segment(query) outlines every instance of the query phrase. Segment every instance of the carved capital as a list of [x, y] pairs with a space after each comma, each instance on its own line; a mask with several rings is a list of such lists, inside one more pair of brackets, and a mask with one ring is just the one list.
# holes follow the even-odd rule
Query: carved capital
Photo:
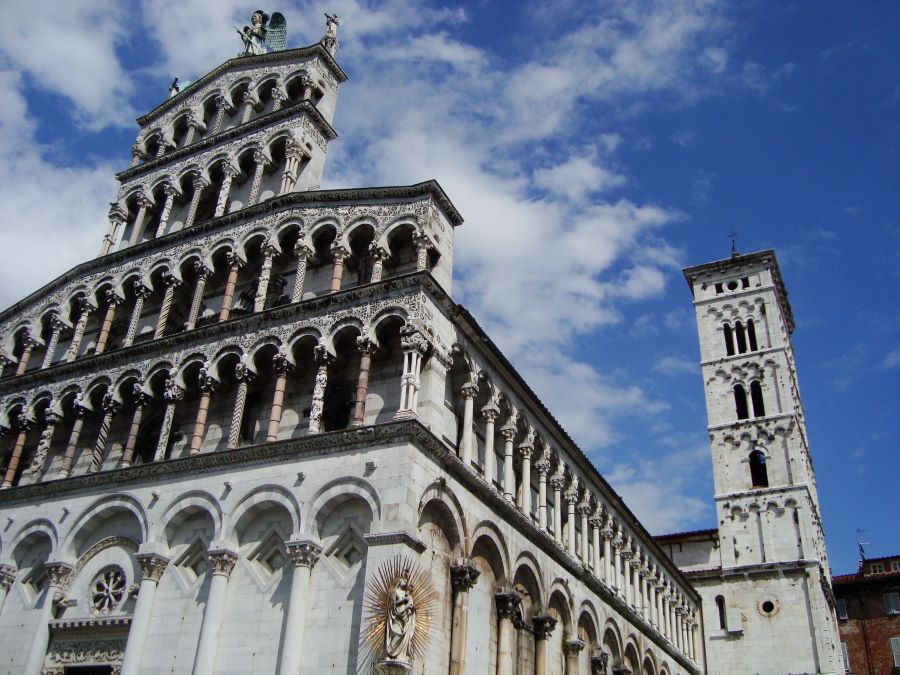
[[113, 416], [118, 413], [121, 408], [122, 403], [115, 398], [111, 393], [107, 392], [103, 397], [101, 405], [103, 411], [105, 415]]
[[298, 258], [303, 257], [307, 259], [315, 259], [315, 252], [312, 247], [311, 247], [300, 239], [294, 244], [293, 251]]
[[209, 393], [211, 394], [219, 384], [218, 380], [208, 373], [207, 369], [205, 367], [201, 367], [198, 374], [199, 387], [202, 392]]
[[550, 462], [545, 459], [542, 459], [535, 463], [535, 469], [542, 478], [546, 479], [550, 472], [551, 468]]
[[321, 344], [315, 346], [313, 350], [314, 354], [314, 360], [317, 365], [322, 366], [322, 365], [329, 366], [333, 365], [336, 357], [328, 351], [326, 346]]
[[135, 558], [140, 566], [142, 578], [158, 583], [169, 562], [169, 558], [153, 553], [145, 553], [143, 554], [137, 554]]
[[312, 541], [298, 541], [290, 540], [286, 542], [286, 548], [292, 562], [295, 567], [314, 567], [320, 556], [322, 549], [319, 545]]
[[124, 298], [119, 295], [114, 289], [107, 289], [105, 293], [105, 298], [109, 306], [118, 306], [124, 302]]
[[341, 245], [334, 241], [330, 248], [331, 253], [335, 261], [342, 261], [351, 256], [349, 251], [345, 247]]
[[356, 340], [357, 349], [361, 354], [370, 356], [376, 352], [377, 348], [373, 340], [367, 336], [358, 336]]
[[49, 582], [49, 586], [65, 591], [68, 587], [74, 567], [66, 563], [58, 562], [49, 562], [45, 564], [45, 569], [48, 575]]
[[210, 550], [207, 555], [210, 570], [213, 575], [219, 575], [228, 577], [232, 571], [237, 561], [238, 557], [234, 552], [224, 549]]
[[563, 475], [559, 474], [556, 474], [549, 479], [552, 488], [556, 491], [561, 491], [565, 484], [565, 479]]
[[500, 429], [500, 433], [506, 442], [511, 443], [513, 442], [517, 434], [517, 430], [515, 426], [510, 424], [506, 424]]
[[182, 284], [181, 280], [171, 272], [165, 272], [162, 277], [163, 283], [167, 286], [174, 287], [176, 288]]
[[138, 280], [134, 280], [134, 292], [136, 297], [145, 298], [152, 294], [152, 289], [147, 286], [142, 282]]
[[577, 505], [576, 510], [580, 517], [589, 518], [592, 510], [590, 504], [584, 501]]
[[489, 403], [483, 407], [481, 411], [483, 418], [488, 422], [494, 423], [499, 418], [500, 412], [497, 406], [493, 403]]
[[551, 636], [556, 626], [557, 621], [554, 617], [547, 615], [532, 616], [532, 623], [536, 640], [548, 640]]
[[415, 351], [424, 356], [428, 350], [430, 344], [425, 334], [415, 326], [407, 324], [402, 327], [400, 331], [401, 342], [401, 346], [404, 352]]
[[478, 387], [476, 383], [472, 382], [469, 382], [461, 386], [460, 391], [461, 396], [465, 399], [474, 399], [478, 392]]
[[142, 407], [146, 405], [151, 401], [152, 397], [143, 387], [141, 383], [136, 382], [133, 386], [133, 400], [135, 407]]
[[7, 591], [10, 589], [16, 577], [18, 571], [15, 566], [3, 564], [4, 565], [0, 565], [0, 590]]
[[521, 603], [521, 599], [516, 592], [508, 590], [502, 590], [495, 593], [495, 601], [497, 613], [499, 619], [507, 619], [514, 620], [519, 613]]
[[601, 650], [596, 650], [592, 653], [590, 661], [591, 675], [606, 675], [609, 663], [610, 654]]
[[450, 567], [451, 584], [454, 592], [468, 592], [477, 582], [477, 580], [480, 575], [480, 571], [472, 561], [467, 559], [457, 559]]
[[226, 262], [229, 267], [235, 269], [240, 269], [247, 263], [240, 255], [233, 251], [226, 252]]
[[370, 246], [369, 250], [372, 257], [376, 260], [384, 261], [389, 259], [390, 255], [389, 251], [382, 246], [378, 246], [374, 241]]
[[530, 460], [533, 454], [534, 450], [533, 444], [528, 442], [524, 442], [518, 446], [518, 450], [523, 460]]
[[194, 269], [198, 280], [202, 279], [206, 280], [213, 274], [213, 270], [208, 267], [205, 263], [199, 260], [194, 260]]
[[245, 361], [241, 360], [235, 366], [235, 379], [239, 382], [251, 383], [256, 376], [256, 374]]
[[294, 369], [294, 365], [290, 360], [286, 354], [280, 352], [274, 356], [272, 360], [274, 370], [279, 375], [285, 375]]
[[16, 429], [21, 433], [26, 433], [32, 429], [36, 423], [35, 419], [26, 413], [18, 415], [15, 424]]
[[568, 654], [578, 654], [584, 649], [585, 643], [580, 639], [576, 637], [567, 639], [564, 643], [564, 651]]
[[185, 390], [177, 384], [174, 379], [175, 378], [170, 377], [165, 381], [164, 388], [164, 398], [167, 403], [171, 404], [183, 400]]

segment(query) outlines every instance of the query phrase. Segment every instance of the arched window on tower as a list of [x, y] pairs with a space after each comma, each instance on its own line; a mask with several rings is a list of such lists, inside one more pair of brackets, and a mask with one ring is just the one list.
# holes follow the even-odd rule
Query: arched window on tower
[[719, 624], [719, 628], [723, 630], [727, 630], [727, 623], [725, 603], [724, 597], [721, 594], [715, 597], [715, 601], [718, 613]]
[[746, 392], [742, 384], [737, 384], [734, 388], [734, 395], [737, 418], [740, 420], [744, 420], [749, 418], [749, 412]]
[[735, 334], [737, 346], [737, 350], [740, 355], [747, 351], [747, 344], [744, 326], [741, 322], [735, 322]]
[[755, 331], [755, 327], [753, 319], [748, 319], [746, 328], [747, 332], [747, 335], [750, 351], [758, 351], [758, 345]]
[[735, 355], [734, 346], [733, 332], [731, 327], [729, 324], [725, 324], [723, 328], [727, 356]]
[[761, 417], [766, 415], [765, 410], [762, 391], [759, 381], [755, 381], [750, 384], [750, 394], [754, 417]]
[[750, 453], [749, 460], [752, 485], [753, 488], [760, 488], [769, 486], [766, 463], [766, 457], [762, 451], [757, 449]]

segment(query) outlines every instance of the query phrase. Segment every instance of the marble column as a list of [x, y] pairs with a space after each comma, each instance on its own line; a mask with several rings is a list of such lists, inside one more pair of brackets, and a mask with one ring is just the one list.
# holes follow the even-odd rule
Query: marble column
[[299, 175], [300, 166], [303, 160], [306, 156], [306, 151], [303, 145], [293, 139], [290, 139], [285, 150], [285, 168], [282, 175], [279, 195], [292, 191], [296, 186]]
[[95, 308], [87, 298], [81, 298], [79, 302], [81, 309], [78, 319], [76, 323], [71, 341], [65, 357], [65, 362], [71, 362], [77, 358], [81, 342], [83, 338], [87, 323], [90, 314]]
[[130, 240], [126, 244], [131, 245], [138, 243], [142, 240], [145, 221], [147, 214], [154, 205], [153, 201], [146, 194], [139, 194], [136, 199], [138, 208], [132, 228]]
[[532, 438], [530, 431], [525, 441], [518, 446], [519, 453], [521, 457], [521, 511], [530, 519], [532, 514], [531, 476], [531, 458], [534, 450]]
[[585, 567], [589, 567], [590, 555], [590, 530], [588, 522], [591, 511], [591, 506], [586, 500], [578, 505], [577, 509], [580, 520], [581, 530], [579, 555], [582, 563]]
[[472, 469], [473, 447], [475, 443], [475, 436], [473, 426], [474, 400], [478, 391], [478, 387], [476, 383], [472, 382], [468, 382], [460, 388], [460, 394], [463, 398], [464, 405], [462, 426], [460, 444], [460, 458], [467, 469]]
[[67, 325], [55, 312], [51, 319], [51, 323], [52, 329], [50, 338], [47, 344], [41, 368], [47, 368], [52, 365], [62, 332]]
[[553, 534], [556, 542], [561, 545], [563, 540], [562, 537], [562, 511], [563, 507], [562, 498], [562, 489], [565, 483], [564, 477], [561, 472], [551, 477], [550, 481], [554, 494], [554, 503], [553, 524], [554, 530]]
[[655, 581], [653, 577], [652, 567], [648, 573], [647, 586], [648, 610], [648, 620], [653, 628], [658, 629], [657, 600]]
[[375, 350], [375, 345], [372, 339], [366, 336], [359, 336], [356, 341], [358, 350], [360, 353], [360, 362], [353, 419], [353, 426], [362, 426], [365, 422], [366, 399], [368, 390], [369, 373], [371, 364], [371, 359], [372, 355]]
[[252, 206], [258, 203], [261, 190], [261, 184], [266, 168], [270, 166], [272, 162], [261, 149], [257, 149], [254, 153], [254, 157], [255, 167], [250, 190], [248, 197], [248, 206]]
[[550, 469], [550, 462], [545, 459], [541, 459], [536, 463], [535, 467], [538, 473], [538, 504], [537, 508], [538, 524], [541, 530], [547, 531], [547, 481]]
[[158, 583], [170, 559], [155, 553], [138, 553], [135, 558], [141, 568], [141, 578], [131, 624], [128, 634], [120, 675], [139, 675], [141, 668], [141, 663], [145, 648], [147, 635], [152, 618], [155, 599]]
[[273, 112], [280, 110], [288, 99], [287, 95], [278, 84], [271, 89], [271, 97], [273, 101]]
[[495, 602], [498, 618], [497, 675], [514, 675], [515, 652], [515, 645], [514, 618], [519, 614], [521, 601], [517, 593], [511, 590], [502, 590], [495, 593]]
[[15, 374], [17, 376], [24, 374], [29, 363], [31, 354], [35, 346], [39, 344], [37, 340], [27, 333], [26, 333], [22, 341], [23, 345], [23, 350], [18, 362]]
[[[278, 436], [283, 408], [283, 402], [288, 374], [293, 370], [294, 365], [285, 354], [280, 353], [273, 356], [273, 368], [276, 374], [275, 385], [266, 438], [266, 442], [276, 441]], [[319, 376], [317, 373], [316, 386], [318, 386]], [[317, 405], [314, 398], [313, 406]], [[321, 408], [318, 415], [321, 417]]]
[[100, 471], [113, 417], [121, 409], [121, 402], [117, 400], [111, 393], [107, 392], [102, 399], [102, 406], [103, 416], [101, 419], [98, 435], [93, 450], [91, 458], [90, 472], [93, 473]]
[[208, 280], [214, 272], [202, 262], [198, 260], [194, 265], [196, 274], [195, 279], [195, 286], [191, 305], [185, 329], [189, 331], [195, 328], [200, 317], [201, 308], [206, 284]]
[[485, 425], [484, 430], [485, 438], [483, 475], [485, 480], [489, 486], [493, 486], [494, 482], [495, 466], [495, 423], [499, 416], [499, 410], [493, 403], [489, 403], [482, 408], [482, 415]]
[[578, 495], [577, 481], [573, 477], [572, 485], [565, 495], [565, 499], [567, 507], [567, 551], [571, 556], [576, 557], [576, 534], [575, 511]]
[[219, 133], [223, 122], [225, 113], [233, 108], [227, 97], [223, 95], [218, 95], [216, 98], [216, 111], [211, 131], [211, 135]]
[[580, 639], [576, 637], [571, 637], [564, 642], [565, 662], [565, 675], [579, 675], [578, 670], [579, 667], [578, 662], [580, 652], [584, 649], [585, 643]]
[[125, 468], [132, 465], [134, 460], [134, 452], [145, 406], [150, 402], [151, 397], [142, 387], [140, 383], [135, 383], [133, 389], [134, 411], [129, 431], [124, 448], [120, 464], [120, 468]]
[[25, 667], [23, 671], [24, 675], [41, 675], [50, 637], [49, 622], [53, 619], [55, 605], [63, 599], [69, 584], [73, 567], [69, 564], [57, 562], [47, 562], [45, 566], [48, 578], [48, 585], [43, 597], [43, 601], [37, 622], [37, 627], [33, 637]]
[[429, 343], [425, 336], [414, 326], [406, 325], [401, 328], [400, 334], [403, 357], [403, 373], [401, 377], [401, 388], [400, 403], [395, 418], [400, 419], [415, 416], [417, 408], [420, 383], [420, 376], [422, 361], [428, 350]]
[[623, 581], [622, 586], [622, 597], [627, 605], [632, 605], [631, 570], [630, 561], [633, 554], [628, 542], [623, 547], [620, 553], [622, 568], [621, 576]]
[[265, 305], [274, 257], [278, 252], [277, 247], [267, 241], [261, 248], [263, 259], [258, 278], [257, 288], [254, 300], [254, 312], [260, 312], [265, 309]]
[[127, 332], [122, 344], [123, 348], [131, 346], [136, 338], [145, 300], [148, 297], [152, 294], [152, 290], [139, 281], [134, 281], [135, 300]]
[[612, 586], [620, 597], [624, 596], [621, 570], [621, 551], [623, 543], [617, 531], [612, 541], [613, 555]]
[[599, 509], [596, 509], [589, 521], [591, 532], [591, 542], [593, 557], [592, 571], [597, 578], [602, 578], [602, 569], [601, 556], [602, 552], [601, 545], [601, 535], [602, 517]]
[[428, 256], [428, 252], [433, 246], [427, 236], [423, 235], [414, 238], [413, 242], [416, 250], [416, 271], [419, 272], [427, 270]]
[[661, 581], [658, 578], [655, 587], [656, 608], [657, 624], [657, 629], [660, 634], [664, 636], [666, 635], [665, 621], [664, 602], [663, 595], [665, 588]]
[[164, 187], [165, 200], [161, 210], [158, 224], [155, 233], [154, 238], [159, 238], [164, 236], [174, 203], [175, 197], [180, 195], [178, 188], [171, 184], [167, 183]]
[[203, 615], [193, 671], [193, 675], [212, 675], [215, 671], [215, 667], [219, 633], [224, 612], [228, 580], [238, 558], [237, 553], [224, 549], [213, 549], [208, 552], [208, 572], [210, 579], [206, 603]]
[[174, 379], [170, 376], [166, 381], [164, 387], [164, 398], [166, 406], [154, 460], [156, 462], [167, 459], [167, 453], [170, 435], [174, 418], [175, 408], [178, 402], [184, 399], [185, 390], [176, 383]]
[[84, 418], [90, 410], [83, 405], [80, 396], [75, 401], [73, 406], [74, 414], [74, 420], [67, 445], [58, 475], [60, 479], [67, 478], [71, 473], [74, 461], [74, 455], [76, 451], [84, 421]]
[[2, 611], [7, 595], [15, 580], [18, 571], [15, 566], [7, 564], [0, 564], [0, 615], [2, 615]]
[[244, 93], [242, 104], [243, 104], [243, 108], [241, 116], [240, 124], [245, 124], [250, 121], [250, 117], [254, 111], [260, 104], [253, 91], [248, 91]]
[[107, 307], [99, 332], [94, 352], [96, 354], [101, 354], [105, 351], [115, 313], [118, 306], [125, 300], [120, 296], [112, 289], [108, 289], [106, 293]]
[[201, 367], [199, 374], [199, 388], [201, 393], [199, 401], [196, 419], [189, 452], [190, 456], [199, 454], [205, 436], [207, 419], [211, 395], [215, 390], [219, 383], [214, 377], [210, 375], [205, 367]]
[[298, 240], [293, 249], [297, 259], [296, 271], [293, 289], [291, 298], [291, 302], [294, 303], [302, 301], [304, 283], [309, 260], [314, 259], [314, 251], [300, 240]]
[[155, 329], [153, 338], [158, 339], [164, 336], [167, 327], [169, 315], [174, 301], [174, 295], [176, 288], [182, 284], [181, 280], [171, 273], [166, 273], [162, 276], [165, 289], [160, 312]]
[[206, 189], [210, 186], [210, 182], [205, 178], [198, 174], [193, 177], [193, 191], [187, 214], [184, 223], [184, 230], [192, 227], [195, 223], [201, 199]]
[[390, 257], [388, 251], [384, 248], [373, 243], [370, 248], [373, 264], [370, 283], [374, 283], [382, 280], [383, 276], [384, 266], [385, 261]]
[[239, 271], [246, 263], [236, 252], [228, 252], [226, 255], [227, 264], [229, 269], [224, 291], [222, 305], [219, 317], [219, 323], [228, 320], [231, 310]]
[[240, 170], [230, 164], [226, 164], [223, 168], [223, 178], [217, 199], [217, 203], [215, 208], [214, 217], [217, 218], [223, 216], [227, 212], [228, 201], [232, 184], [234, 178], [240, 175]]
[[53, 408], [48, 408], [44, 414], [44, 428], [31, 461], [30, 465], [26, 471], [32, 478], [34, 482], [39, 482], [43, 476], [43, 470], [46, 464], [49, 451], [55, 431], [56, 426], [62, 421], [62, 415], [54, 411]]
[[109, 213], [109, 224], [107, 233], [104, 237], [99, 254], [99, 256], [103, 256], [109, 253], [115, 245], [119, 228], [127, 221], [127, 213], [116, 203], [112, 203]]
[[480, 571], [473, 562], [467, 559], [457, 559], [450, 567], [451, 584], [453, 591], [453, 603], [451, 627], [450, 662], [449, 675], [466, 675], [466, 658], [469, 592], [475, 585], [480, 575]]
[[514, 440], [517, 432], [514, 421], [511, 417], [501, 429], [500, 432], [504, 439], [504, 459], [503, 482], [503, 491], [505, 498], [511, 502], [515, 501], [514, 447]]
[[613, 578], [612, 559], [612, 542], [614, 535], [612, 528], [607, 525], [601, 531], [601, 535], [603, 539], [603, 581], [611, 588], [615, 588], [615, 583]]
[[235, 377], [237, 384], [234, 404], [229, 431], [228, 440], [228, 449], [231, 450], [237, 448], [240, 442], [240, 436], [249, 385], [255, 377], [256, 373], [247, 365], [246, 361], [242, 360], [235, 365]]
[[334, 243], [331, 247], [331, 251], [333, 258], [333, 269], [330, 292], [335, 293], [341, 290], [344, 263], [346, 259], [351, 254], [344, 247]]
[[21, 459], [23, 448], [29, 431], [35, 423], [34, 419], [23, 414], [16, 421], [16, 427], [18, 431], [17, 437], [11, 454], [4, 479], [0, 485], [0, 489], [6, 489], [12, 487]]
[[312, 397], [308, 433], [313, 434], [321, 433], [323, 429], [324, 399], [326, 392], [328, 376], [328, 368], [334, 363], [335, 357], [329, 353], [324, 345], [317, 345], [314, 349], [314, 360], [317, 365], [317, 370]]
[[302, 664], [302, 651], [311, 575], [312, 570], [319, 558], [322, 548], [312, 541], [290, 540], [285, 543], [289, 557], [291, 580], [290, 594], [286, 613], [284, 635], [280, 648], [280, 664], [279, 675], [299, 675]]
[[532, 622], [535, 638], [535, 675], [547, 675], [548, 667], [548, 652], [549, 640], [557, 623], [556, 619], [548, 615], [532, 616]]

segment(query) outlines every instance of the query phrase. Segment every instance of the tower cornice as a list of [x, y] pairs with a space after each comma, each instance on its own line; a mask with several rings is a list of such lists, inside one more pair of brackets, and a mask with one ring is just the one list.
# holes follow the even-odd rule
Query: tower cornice
[[315, 45], [253, 56], [241, 56], [230, 59], [186, 87], [175, 96], [164, 101], [148, 113], [138, 118], [137, 122], [142, 128], [169, 110], [177, 106], [196, 91], [214, 80], [223, 74], [240, 67], [270, 64], [298, 59], [298, 57], [319, 56], [333, 76], [341, 83], [347, 81], [348, 77], [338, 64], [334, 58], [320, 42]]

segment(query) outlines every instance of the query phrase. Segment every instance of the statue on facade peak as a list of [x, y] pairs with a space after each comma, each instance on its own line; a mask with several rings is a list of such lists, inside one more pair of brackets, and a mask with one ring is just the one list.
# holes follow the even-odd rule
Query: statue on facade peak
[[320, 40], [320, 42], [332, 56], [335, 56], [339, 44], [337, 38], [337, 28], [343, 21], [335, 14], [329, 14], [325, 12], [326, 22], [326, 32]]
[[283, 51], [286, 46], [286, 19], [280, 12], [274, 12], [270, 15], [259, 8], [252, 14], [250, 27], [245, 25], [242, 29], [235, 27], [244, 44], [244, 50], [237, 56], [253, 56], [260, 55], [275, 51]]

